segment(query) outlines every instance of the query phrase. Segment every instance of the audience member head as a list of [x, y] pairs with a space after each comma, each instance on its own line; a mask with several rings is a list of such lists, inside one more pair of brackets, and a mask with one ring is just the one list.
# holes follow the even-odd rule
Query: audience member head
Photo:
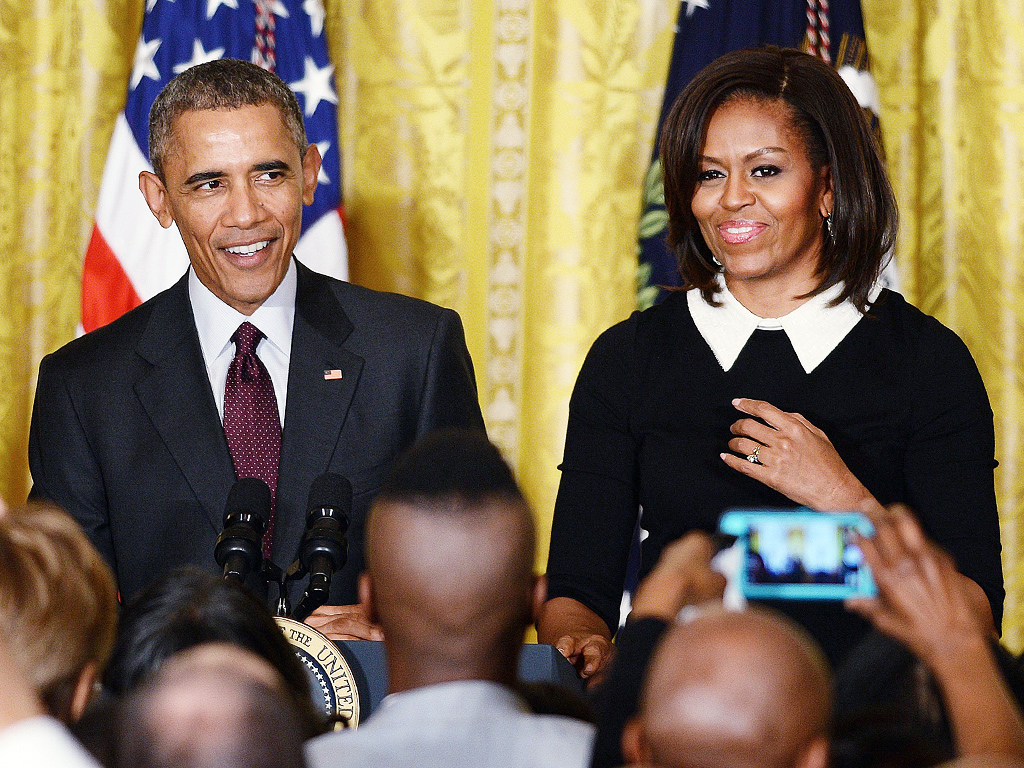
[[627, 725], [623, 735], [623, 752], [630, 764], [651, 763], [666, 768], [824, 768], [828, 761], [828, 736], [831, 699], [830, 677], [825, 657], [805, 631], [783, 617], [760, 610], [737, 612], [718, 610], [697, 615], [691, 622], [671, 628], [661, 641], [649, 665], [637, 717]]
[[307, 145], [301, 109], [293, 92], [277, 75], [249, 62], [232, 59], [218, 59], [191, 67], [172, 79], [157, 96], [149, 112], [149, 156], [156, 175], [165, 181], [163, 161], [174, 148], [174, 121], [184, 113], [191, 111], [236, 109], [247, 106], [274, 105], [280, 112], [285, 125], [301, 156], [305, 154]]
[[796, 50], [770, 47], [725, 53], [698, 73], [673, 104], [662, 129], [660, 154], [664, 170], [665, 203], [669, 214], [669, 241], [686, 284], [698, 288], [709, 302], [718, 288], [718, 275], [723, 267], [714, 260], [691, 206], [700, 180], [701, 162], [709, 124], [719, 108], [739, 100], [761, 107], [767, 120], [778, 109], [784, 110], [790, 127], [806, 149], [812, 170], [826, 170], [834, 202], [818, 265], [819, 291], [843, 281], [845, 288], [839, 300], [850, 298], [862, 310], [897, 236], [897, 208], [874, 135], [857, 100], [836, 70], [812, 55]]
[[283, 678], [297, 705], [305, 707], [308, 714], [312, 715], [308, 677], [284, 636], [262, 602], [246, 588], [194, 567], [185, 567], [170, 572], [141, 592], [124, 613], [111, 662], [103, 679], [106, 686], [114, 695], [123, 695], [144, 682], [160, 669], [170, 657], [182, 651], [207, 643], [225, 643], [243, 648], [266, 660]]
[[900, 642], [873, 629], [852, 650], [837, 669], [834, 678], [834, 725], [832, 743], [832, 768], [871, 768], [884, 765], [893, 768], [922, 768], [952, 759], [956, 754], [944, 706], [931, 676], [924, 665]]
[[0, 628], [14, 657], [22, 666], [49, 713], [69, 724], [80, 716], [88, 701], [96, 678], [110, 657], [117, 624], [117, 603], [115, 581], [108, 566], [72, 517], [51, 504], [35, 502], [0, 513]]
[[170, 659], [151, 680], [133, 691], [119, 706], [116, 727], [114, 763], [118, 768], [303, 768], [302, 746], [305, 734], [303, 719], [278, 672], [262, 657], [236, 646], [210, 643], [187, 650]]
[[398, 461], [373, 504], [367, 525], [366, 557], [367, 569], [360, 582], [360, 595], [372, 618], [382, 626], [388, 655], [392, 691], [459, 679], [488, 679], [512, 685], [524, 633], [543, 597], [543, 583], [533, 573], [535, 538], [533, 518], [506, 462], [482, 434], [459, 430], [447, 430], [425, 437]]

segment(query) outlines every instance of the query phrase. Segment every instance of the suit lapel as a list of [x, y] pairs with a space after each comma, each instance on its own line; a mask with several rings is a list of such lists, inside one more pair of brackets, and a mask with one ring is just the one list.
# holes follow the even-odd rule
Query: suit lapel
[[364, 360], [341, 346], [353, 330], [353, 325], [339, 303], [327, 278], [312, 272], [297, 262], [298, 274], [296, 309], [290, 358], [285, 418], [278, 486], [279, 505], [275, 525], [274, 545], [275, 561], [285, 565], [295, 556], [305, 525], [305, 504], [312, 481], [329, 468], [362, 371]]
[[166, 295], [166, 300], [155, 307], [136, 351], [153, 366], [149, 373], [135, 384], [135, 391], [158, 433], [203, 507], [215, 530], [220, 530], [228, 491], [236, 478], [223, 430], [211, 390], [187, 294], [187, 278], [182, 278]]

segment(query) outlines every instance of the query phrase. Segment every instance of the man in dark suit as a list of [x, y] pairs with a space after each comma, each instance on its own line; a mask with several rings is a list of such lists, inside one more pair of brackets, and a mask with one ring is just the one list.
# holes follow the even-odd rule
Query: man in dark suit
[[[362, 564], [363, 523], [370, 500], [396, 456], [420, 436], [443, 425], [484, 429], [469, 356], [458, 314], [418, 300], [370, 291], [311, 272], [292, 258], [304, 204], [311, 204], [321, 159], [315, 145], [307, 145], [296, 98], [279, 78], [245, 62], [222, 60], [199, 65], [173, 79], [155, 101], [150, 117], [150, 156], [155, 172], [140, 174], [140, 187], [153, 213], [165, 228], [176, 223], [189, 254], [191, 269], [176, 285], [109, 325], [72, 342], [42, 360], [28, 446], [35, 495], [49, 498], [73, 513], [114, 568], [123, 600], [128, 599], [165, 570], [189, 562], [216, 568], [213, 553], [230, 489], [237, 476], [263, 476], [276, 491], [273, 531], [264, 544], [283, 567], [295, 559], [303, 531], [306, 500], [313, 479], [329, 470], [350, 479], [354, 491], [348, 564], [333, 579], [330, 603], [308, 620], [334, 637], [379, 637], [357, 605], [356, 583]], [[240, 336], [246, 324], [255, 334], [255, 351], [243, 352]], [[239, 392], [246, 386], [258, 387], [247, 402]]]

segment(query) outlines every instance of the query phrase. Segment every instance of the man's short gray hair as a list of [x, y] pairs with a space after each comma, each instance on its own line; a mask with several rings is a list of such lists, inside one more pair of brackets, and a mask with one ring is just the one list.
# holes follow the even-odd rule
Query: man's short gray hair
[[175, 77], [161, 90], [150, 109], [149, 118], [149, 158], [156, 174], [164, 181], [163, 164], [171, 140], [174, 121], [185, 112], [222, 109], [236, 109], [246, 106], [258, 106], [269, 103], [277, 107], [301, 155], [305, 153], [307, 146], [302, 114], [294, 93], [277, 75], [248, 62], [234, 59], [222, 59], [203, 63], [190, 68]]

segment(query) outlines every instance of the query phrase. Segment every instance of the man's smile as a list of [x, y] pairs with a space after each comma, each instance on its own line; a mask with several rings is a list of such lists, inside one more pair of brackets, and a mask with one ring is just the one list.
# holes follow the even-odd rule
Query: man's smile
[[262, 240], [246, 245], [242, 245], [229, 247], [225, 247], [224, 250], [235, 255], [248, 256], [253, 254], [269, 245], [270, 240]]

